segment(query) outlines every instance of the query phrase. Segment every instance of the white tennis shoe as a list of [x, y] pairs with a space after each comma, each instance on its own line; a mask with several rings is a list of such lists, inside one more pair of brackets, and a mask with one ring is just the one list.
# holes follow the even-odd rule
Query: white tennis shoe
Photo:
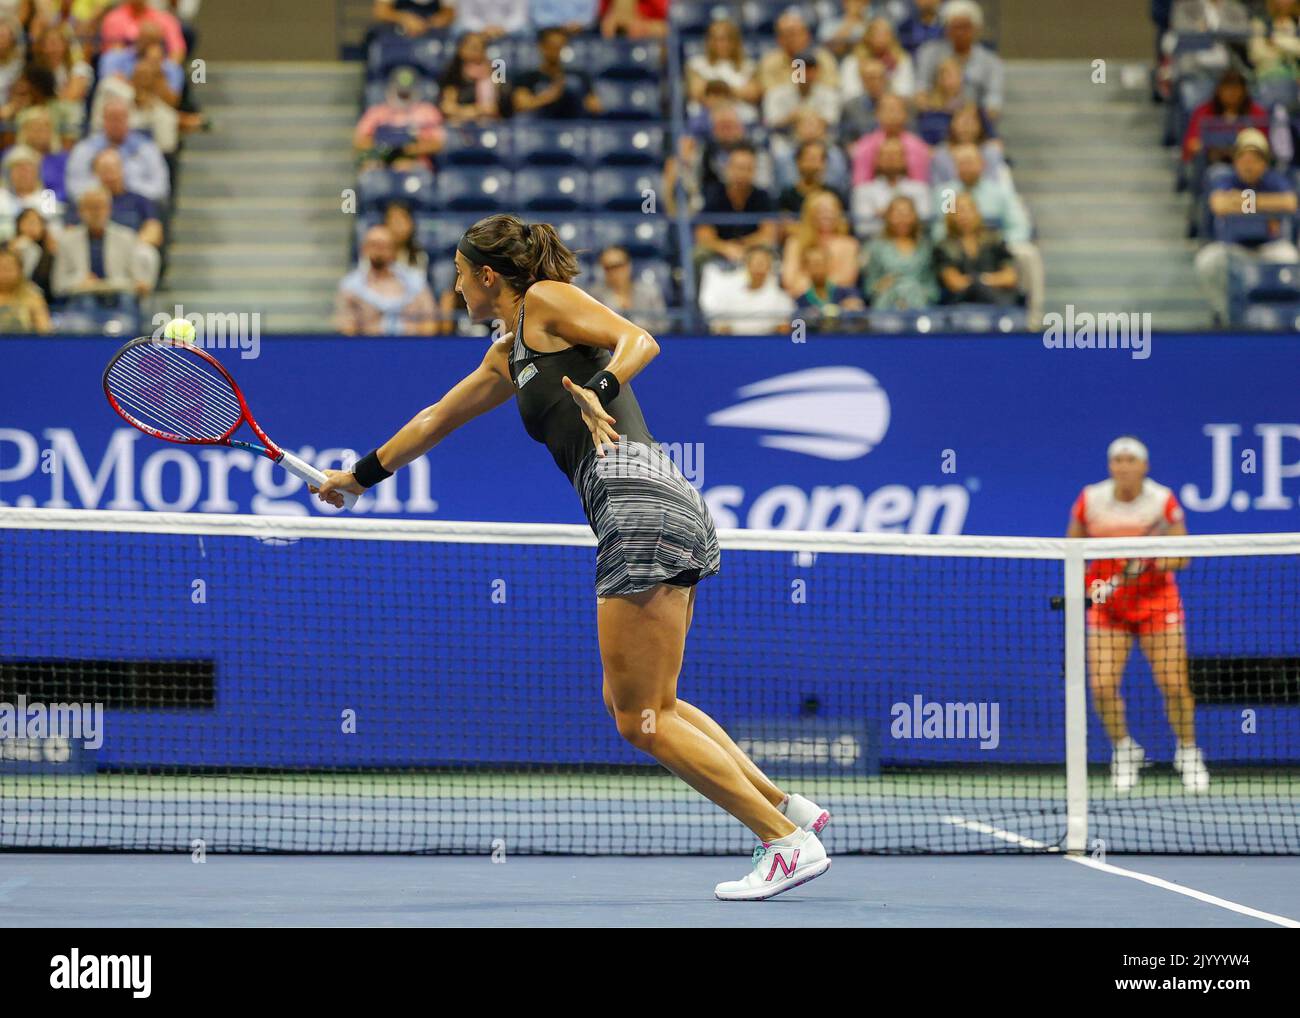
[[820, 835], [831, 819], [831, 813], [803, 796], [791, 794], [779, 808], [784, 815], [802, 829]]
[[810, 831], [799, 830], [777, 842], [761, 844], [755, 848], [753, 855], [753, 869], [741, 880], [718, 883], [715, 888], [715, 897], [725, 901], [763, 900], [797, 887], [825, 873], [830, 867], [831, 861], [816, 834]]
[[1174, 769], [1180, 773], [1184, 787], [1190, 791], [1200, 793], [1208, 791], [1210, 783], [1210, 776], [1200, 749], [1196, 745], [1186, 746], [1180, 744], [1176, 750], [1173, 762]]
[[1111, 771], [1112, 780], [1115, 791], [1123, 793], [1132, 790], [1138, 782], [1145, 755], [1143, 748], [1130, 737], [1126, 737], [1114, 746], [1112, 754]]

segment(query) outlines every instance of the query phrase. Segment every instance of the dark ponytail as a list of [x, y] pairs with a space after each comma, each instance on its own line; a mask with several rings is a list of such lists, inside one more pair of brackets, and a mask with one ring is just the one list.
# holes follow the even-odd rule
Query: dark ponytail
[[464, 238], [486, 257], [488, 261], [516, 291], [521, 292], [533, 283], [542, 280], [569, 282], [580, 273], [576, 256], [564, 244], [554, 227], [546, 223], [527, 224], [512, 214], [497, 214], [482, 219], [466, 231]]

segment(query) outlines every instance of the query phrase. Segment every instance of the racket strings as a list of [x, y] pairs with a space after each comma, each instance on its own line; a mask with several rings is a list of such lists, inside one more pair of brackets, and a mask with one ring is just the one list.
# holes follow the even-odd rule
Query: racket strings
[[124, 352], [108, 373], [108, 389], [122, 406], [149, 424], [188, 438], [219, 438], [229, 432], [241, 419], [243, 411], [228, 382], [222, 375], [186, 354], [184, 348], [141, 344]]

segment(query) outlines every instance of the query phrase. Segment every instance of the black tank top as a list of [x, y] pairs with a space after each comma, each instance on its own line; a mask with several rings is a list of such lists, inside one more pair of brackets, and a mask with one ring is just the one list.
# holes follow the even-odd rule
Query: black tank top
[[[508, 364], [517, 402], [525, 429], [532, 438], [548, 447], [556, 463], [572, 483], [578, 467], [586, 456], [595, 453], [592, 437], [573, 398], [564, 388], [562, 378], [566, 376], [580, 386], [610, 363], [611, 355], [607, 349], [580, 345], [549, 353], [535, 352], [524, 343], [524, 305], [522, 301]], [[621, 440], [654, 445], [630, 383], [622, 383], [617, 397], [607, 406]]]

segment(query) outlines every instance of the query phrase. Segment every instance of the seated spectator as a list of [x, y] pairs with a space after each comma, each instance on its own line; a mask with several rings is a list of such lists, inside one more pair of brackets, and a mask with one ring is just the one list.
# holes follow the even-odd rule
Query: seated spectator
[[531, 0], [529, 11], [533, 26], [539, 28], [560, 27], [569, 35], [586, 33], [597, 25], [597, 0]]
[[1170, 13], [1169, 29], [1161, 41], [1162, 50], [1172, 65], [1168, 68], [1175, 77], [1224, 69], [1232, 63], [1232, 52], [1224, 42], [1216, 42], [1211, 46], [1186, 53], [1174, 60], [1172, 56], [1179, 34], [1192, 33], [1214, 33], [1218, 32], [1248, 35], [1250, 30], [1250, 18], [1244, 5], [1236, 0], [1177, 0]]
[[954, 57], [941, 62], [937, 70], [934, 88], [920, 90], [915, 98], [918, 111], [954, 113], [970, 102], [966, 94], [961, 65]]
[[43, 333], [52, 333], [52, 326], [46, 302], [39, 288], [25, 277], [21, 260], [18, 254], [7, 248], [0, 248], [0, 334]]
[[1252, 36], [1247, 49], [1250, 64], [1254, 68], [1257, 80], [1262, 81], [1273, 79], [1294, 79], [1300, 76], [1300, 19], [1297, 15], [1296, 0], [1267, 0], [1264, 15], [1251, 20]]
[[746, 129], [759, 123], [760, 117], [756, 108], [746, 103], [737, 101], [729, 86], [722, 80], [716, 79], [708, 82], [704, 87], [703, 97], [695, 112], [686, 118], [686, 131], [693, 135], [702, 137], [710, 134], [715, 112], [724, 107], [732, 111]]
[[56, 100], [63, 108], [71, 130], [77, 130], [81, 126], [84, 103], [94, 81], [94, 72], [90, 65], [80, 57], [79, 50], [74, 50], [66, 29], [62, 27], [46, 29], [36, 38], [33, 49], [33, 62], [53, 76], [56, 88], [55, 92]]
[[779, 134], [772, 137], [769, 144], [775, 175], [775, 189], [778, 193], [793, 184], [800, 177], [795, 161], [800, 147], [811, 142], [821, 143], [825, 148], [824, 185], [843, 199], [851, 185], [851, 170], [848, 158], [841, 147], [833, 143], [833, 133], [828, 130], [827, 122], [812, 110], [804, 110], [796, 115], [791, 135]]
[[494, 80], [492, 64], [487, 57], [485, 33], [468, 32], [458, 40], [455, 53], [440, 79], [440, 111], [449, 123], [456, 124], [498, 119], [506, 115], [504, 85]]
[[[982, 155], [972, 144], [951, 150], [958, 179], [937, 185], [935, 195], [936, 213], [952, 212], [954, 199], [964, 193], [969, 193], [976, 203], [981, 219], [997, 220], [1000, 224], [1000, 234], [1016, 259], [1019, 281], [1028, 296], [1028, 317], [1031, 328], [1036, 328], [1041, 312], [1045, 283], [1041, 254], [1031, 241], [1032, 224], [1024, 205], [1006, 178], [991, 178], [985, 175]], [[934, 232], [936, 243], [944, 237], [948, 226], [942, 218], [935, 222]]]
[[[878, 126], [876, 108], [880, 100], [888, 91], [888, 84], [883, 63], [869, 58], [857, 63], [861, 92], [853, 98], [846, 100], [842, 107], [838, 136], [841, 144], [852, 145], [863, 136], [876, 130]], [[842, 81], [849, 80], [847, 74], [842, 76]]]
[[[796, 158], [796, 178], [781, 191], [777, 201], [780, 212], [802, 215], [805, 200], [811, 195], [824, 190], [829, 190], [836, 194], [835, 189], [826, 187], [826, 175], [828, 146], [824, 141], [810, 141], [800, 144]], [[842, 203], [843, 198], [837, 193]]]
[[167, 166], [161, 151], [151, 139], [129, 129], [131, 109], [123, 99], [114, 97], [105, 101], [102, 108], [103, 130], [88, 136], [73, 148], [68, 160], [66, 179], [68, 193], [75, 201], [95, 180], [92, 164], [95, 156], [106, 148], [117, 148], [122, 158], [127, 189], [158, 203], [167, 202], [170, 192], [170, 183]]
[[743, 213], [756, 216], [753, 222], [720, 225], [700, 224], [695, 227], [696, 257], [718, 256], [738, 264], [744, 257], [745, 249], [754, 245], [772, 246], [776, 238], [774, 221], [762, 221], [757, 217], [777, 212], [776, 204], [768, 193], [754, 185], [756, 161], [754, 148], [746, 143], [732, 149], [727, 162], [724, 183], [711, 185], [705, 194], [703, 213]]
[[115, 77], [102, 82], [96, 92], [91, 114], [91, 130], [102, 130], [104, 104], [116, 98], [129, 106], [128, 124], [130, 129], [150, 138], [164, 156], [171, 156], [178, 150], [180, 131], [178, 111], [161, 97], [159, 88], [166, 88], [161, 67], [156, 60], [141, 59], [136, 63], [130, 80]]
[[38, 287], [47, 301], [52, 300], [51, 277], [54, 257], [58, 250], [57, 236], [37, 209], [29, 208], [19, 213], [16, 223], [16, 230], [7, 247], [21, 258], [24, 275]]
[[996, 119], [1000, 114], [1004, 99], [1004, 65], [996, 54], [976, 41], [984, 25], [982, 9], [972, 0], [948, 0], [941, 12], [945, 35], [944, 39], [927, 42], [917, 53], [918, 88], [934, 89], [939, 66], [945, 59], [956, 58], [962, 67], [964, 82], [970, 96], [989, 117]]
[[22, 26], [16, 17], [5, 15], [0, 17], [0, 106], [7, 104], [10, 97], [9, 93], [21, 75], [26, 62], [26, 50]]
[[939, 293], [933, 266], [933, 250], [925, 234], [923, 225], [913, 202], [903, 194], [892, 199], [884, 211], [881, 235], [870, 243], [866, 253], [863, 287], [872, 307], [893, 310], [920, 310], [937, 303]]
[[707, 87], [714, 82], [724, 83], [735, 104], [743, 104], [749, 122], [757, 119], [762, 90], [756, 78], [756, 65], [745, 53], [739, 27], [734, 21], [719, 19], [710, 24], [705, 37], [705, 51], [691, 57], [686, 63], [687, 113], [691, 116], [697, 116], [702, 112]]
[[[99, 184], [110, 197], [110, 221], [132, 230], [146, 250], [140, 253], [146, 264], [146, 270], [156, 275], [160, 266], [160, 257], [148, 255], [148, 249], [158, 252], [163, 247], [164, 233], [156, 204], [149, 199], [128, 189], [124, 177], [124, 168], [120, 154], [116, 149], [108, 148], [95, 155], [93, 166]], [[76, 207], [69, 210], [68, 222], [75, 225], [79, 221]]]
[[598, 14], [601, 34], [606, 38], [623, 37], [630, 39], [654, 39], [665, 38], [668, 33], [668, 20], [669, 0], [600, 0]]
[[631, 258], [625, 249], [612, 245], [601, 252], [599, 260], [602, 279], [587, 288], [588, 293], [603, 304], [627, 318], [635, 321], [652, 334], [664, 333], [669, 327], [664, 296], [651, 277], [634, 278]]
[[1268, 121], [1267, 111], [1251, 97], [1245, 76], [1233, 67], [1220, 76], [1211, 99], [1197, 107], [1191, 114], [1182, 144], [1182, 161], [1189, 164], [1204, 150], [1206, 162], [1230, 162], [1233, 158], [1233, 147], [1204, 149], [1202, 130], [1208, 119], [1239, 123], [1242, 128], [1263, 125]]
[[1001, 142], [989, 136], [985, 122], [974, 103], [969, 103], [953, 114], [949, 127], [946, 142], [934, 148], [931, 166], [931, 178], [937, 181], [947, 181], [957, 179], [958, 175], [952, 154], [954, 149], [963, 145], [973, 145], [977, 147], [983, 160], [985, 176], [1001, 179], [1009, 176]]
[[341, 281], [337, 298], [335, 321], [339, 332], [348, 335], [429, 335], [435, 332], [435, 308], [433, 298], [423, 275], [396, 263], [396, 246], [387, 227], [376, 226], [368, 230], [363, 241], [361, 263]]
[[961, 193], [956, 198], [953, 212], [946, 217], [945, 237], [935, 251], [936, 273], [941, 287], [943, 303], [976, 303], [1009, 306], [1019, 302], [1018, 275], [1012, 255], [999, 233], [985, 228], [974, 198], [969, 193]]
[[53, 121], [46, 107], [35, 107], [24, 111], [18, 118], [17, 145], [30, 147], [40, 155], [40, 176], [43, 187], [52, 191], [57, 201], [66, 202], [65, 174], [69, 153], [57, 145], [53, 130]]
[[79, 137], [82, 112], [79, 108], [75, 110], [57, 100], [55, 77], [48, 71], [35, 64], [28, 64], [10, 90], [8, 100], [0, 109], [0, 121], [14, 122], [24, 113], [33, 109], [45, 109], [50, 117], [61, 147], [68, 147]]
[[[1270, 167], [1270, 150], [1265, 134], [1250, 127], [1237, 136], [1232, 177], [1219, 182], [1205, 199], [1213, 216], [1229, 216], [1243, 214], [1293, 216], [1297, 208], [1296, 192], [1286, 176]], [[1228, 321], [1227, 280], [1230, 259], [1237, 258], [1268, 262], [1295, 263], [1300, 260], [1300, 254], [1290, 234], [1290, 228], [1279, 219], [1269, 225], [1270, 238], [1232, 244], [1216, 241], [1206, 244], [1196, 255], [1195, 267], [1210, 304], [1221, 322]]]
[[63, 211], [50, 192], [46, 191], [40, 177], [40, 155], [34, 150], [25, 146], [15, 146], [7, 151], [0, 165], [0, 172], [4, 180], [4, 187], [0, 189], [0, 241], [7, 241], [12, 235], [18, 215], [24, 209], [36, 209], [48, 217], [58, 217]]
[[441, 31], [451, 27], [456, 18], [456, 3], [451, 0], [374, 0], [371, 12], [371, 20], [382, 25], [393, 25], [412, 37], [417, 37], [431, 31]]
[[135, 231], [110, 221], [111, 197], [103, 187], [96, 185], [84, 190], [76, 203], [81, 224], [65, 228], [61, 233], [51, 279], [52, 290], [56, 296], [63, 297], [87, 294], [96, 296], [130, 292], [141, 298], [152, 291], [157, 279], [157, 251], [139, 240]]
[[385, 207], [383, 224], [389, 231], [393, 239], [396, 264], [413, 270], [426, 278], [429, 271], [429, 256], [417, 243], [416, 224], [409, 207], [404, 202], [394, 201]]
[[800, 221], [786, 241], [782, 258], [782, 285], [793, 298], [808, 289], [809, 281], [803, 267], [803, 253], [812, 248], [824, 248], [830, 260], [829, 277], [832, 282], [843, 287], [856, 287], [859, 274], [859, 242], [851, 233], [839, 199], [828, 190], [811, 195], [804, 204]]
[[875, 175], [877, 155], [882, 144], [888, 139], [898, 140], [903, 148], [909, 178], [928, 183], [930, 176], [930, 149], [920, 137], [906, 130], [907, 110], [903, 99], [888, 93], [879, 102], [877, 112], [879, 126], [876, 130], [858, 140], [853, 151], [853, 182], [854, 186], [869, 180]]
[[833, 283], [830, 278], [830, 257], [825, 248], [813, 246], [803, 251], [801, 262], [802, 274], [808, 281], [808, 287], [795, 298], [798, 316], [805, 320], [812, 331], [829, 331], [836, 327], [845, 313], [865, 311], [865, 305], [855, 289]]
[[[870, 21], [871, 0], [843, 0], [838, 16], [830, 16], [821, 20], [818, 31], [818, 42], [824, 46], [838, 59], [842, 59], [854, 49], [862, 41]], [[841, 74], [849, 74], [848, 70], [842, 66]]]
[[146, 0], [127, 0], [104, 15], [99, 32], [105, 49], [133, 46], [140, 33], [142, 24], [154, 22], [161, 31], [170, 59], [182, 64], [186, 55], [186, 46], [181, 24], [178, 18], [169, 11], [151, 7]]
[[907, 176], [905, 152], [899, 139], [887, 139], [882, 145], [877, 157], [876, 174], [872, 179], [854, 186], [852, 193], [852, 215], [855, 233], [860, 237], [871, 238], [883, 230], [885, 211], [895, 199], [901, 196], [909, 200], [915, 213], [921, 220], [928, 221], [933, 215], [928, 186]]
[[764, 124], [773, 131], [782, 131], [791, 126], [796, 116], [805, 111], [816, 113], [826, 124], [834, 125], [838, 123], [841, 103], [839, 91], [834, 87], [820, 82], [821, 72], [814, 50], [808, 50], [796, 57], [803, 62], [804, 71], [793, 79], [770, 87], [764, 95], [762, 106]]
[[146, 22], [140, 26], [140, 32], [134, 45], [105, 51], [99, 58], [98, 69], [101, 81], [113, 77], [130, 80], [138, 60], [150, 56], [157, 60], [167, 87], [165, 97], [171, 106], [178, 106], [185, 86], [185, 72], [180, 64], [168, 56], [160, 27], [153, 22]]
[[773, 271], [773, 258], [770, 248], [756, 244], [746, 252], [743, 267], [729, 269], [713, 264], [705, 266], [700, 289], [700, 309], [712, 333], [752, 335], [788, 332], [795, 308], [794, 302], [778, 284]]
[[841, 68], [841, 89], [845, 99], [856, 98], [860, 93], [861, 76], [859, 68], [863, 61], [878, 60], [884, 67], [888, 91], [909, 100], [917, 89], [912, 58], [899, 44], [888, 21], [883, 18], [876, 18], [871, 21], [862, 43], [846, 58]]
[[709, 191], [723, 184], [731, 152], [743, 146], [756, 156], [754, 183], [756, 187], [766, 190], [775, 188], [775, 175], [773, 159], [766, 149], [759, 151], [747, 140], [746, 129], [734, 105], [729, 103], [716, 106], [709, 125], [709, 133], [702, 145], [692, 136], [682, 137], [677, 161], [680, 165], [681, 176], [695, 209], [701, 208]]
[[[795, 59], [800, 59], [813, 45], [812, 34], [802, 14], [794, 7], [781, 14], [776, 23], [776, 36], [777, 46], [765, 53], [759, 63], [759, 83], [764, 92], [794, 80]], [[815, 47], [821, 83], [832, 88], [839, 88], [837, 63], [832, 53], [824, 47]]]
[[410, 67], [397, 67], [390, 74], [384, 101], [369, 108], [362, 116], [354, 132], [353, 144], [361, 159], [363, 169], [389, 165], [399, 170], [420, 166], [432, 168], [432, 158], [446, 144], [442, 114], [434, 104], [418, 98], [418, 77]]
[[537, 68], [520, 75], [514, 83], [512, 101], [514, 113], [554, 119], [577, 119], [601, 114], [601, 103], [593, 90], [591, 76], [579, 69], [565, 67], [561, 57], [568, 40], [565, 31], [556, 27], [540, 30], [538, 41], [540, 60]]
[[910, 53], [914, 53], [926, 43], [943, 39], [944, 29], [939, 12], [942, 0], [912, 0], [910, 13], [897, 26], [897, 36], [902, 46]]

